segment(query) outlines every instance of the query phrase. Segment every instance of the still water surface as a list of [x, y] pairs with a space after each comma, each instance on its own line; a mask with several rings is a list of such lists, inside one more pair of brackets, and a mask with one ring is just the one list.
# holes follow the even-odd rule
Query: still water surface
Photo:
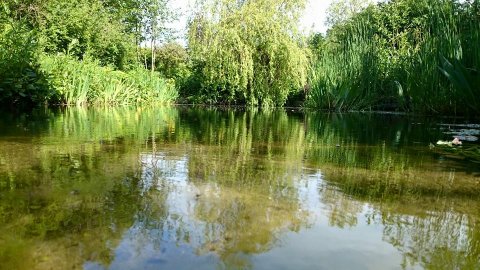
[[361, 114], [334, 114], [179, 108], [74, 109], [33, 113], [14, 116], [5, 113], [0, 116], [0, 269], [364, 269], [480, 269], [480, 164], [474, 158], [428, 145], [440, 139], [450, 140], [455, 133], [467, 134], [472, 142], [464, 142], [463, 149], [479, 150], [475, 140], [478, 126], [468, 125], [459, 120], [417, 118], [389, 115]]

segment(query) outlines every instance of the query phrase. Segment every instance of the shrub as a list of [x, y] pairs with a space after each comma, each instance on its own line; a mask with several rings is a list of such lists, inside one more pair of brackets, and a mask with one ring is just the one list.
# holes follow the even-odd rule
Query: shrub
[[34, 32], [28, 30], [22, 22], [9, 22], [4, 19], [0, 24], [0, 103], [20, 104], [18, 103], [41, 104], [46, 102], [52, 94], [46, 80], [44, 73], [40, 71], [37, 59], [37, 41]]

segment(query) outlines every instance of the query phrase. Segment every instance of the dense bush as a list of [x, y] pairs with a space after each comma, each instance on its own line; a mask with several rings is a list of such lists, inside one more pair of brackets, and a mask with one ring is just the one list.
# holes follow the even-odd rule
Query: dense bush
[[147, 30], [147, 25], [153, 24], [157, 28], [162, 28], [161, 24], [151, 20], [160, 20], [164, 14], [161, 8], [166, 9], [165, 0], [80, 0], [76, 1], [52, 0], [5, 0], [0, 3], [0, 103], [31, 103], [97, 104], [168, 103], [173, 102], [177, 95], [172, 82], [164, 79], [157, 72], [149, 72], [138, 67], [138, 48], [141, 42], [151, 35]]
[[[155, 62], [154, 69], [167, 78], [175, 80], [175, 83], [178, 89], [182, 88], [186, 85], [186, 81], [191, 75], [189, 56], [186, 48], [175, 42], [169, 42], [158, 47], [155, 51]], [[140, 48], [139, 50], [142, 63], [146, 69], [151, 70], [152, 60], [152, 52], [150, 48]]]
[[40, 104], [44, 103], [48, 100], [52, 93], [48, 85], [44, 74], [39, 69], [39, 65], [36, 58], [36, 54], [38, 50], [36, 37], [33, 32], [28, 31], [21, 22], [9, 22], [4, 19], [0, 24], [0, 103], [9, 103], [12, 105], [21, 103], [36, 104]]
[[480, 0], [397, 0], [381, 1], [369, 6], [370, 0], [339, 0], [328, 10], [330, 29], [325, 37], [319, 33], [309, 39], [310, 51], [298, 27], [298, 21], [305, 4], [305, 0], [263, 0], [247, 1], [225, 0], [198, 1], [188, 26], [188, 48], [169, 42], [168, 21], [175, 17], [168, 9], [168, 0], [79, 0], [74, 2], [62, 0], [5, 0], [0, 3], [0, 102], [15, 104], [19, 103], [118, 104], [146, 102], [171, 102], [178, 93], [171, 87], [173, 80], [184, 102], [201, 103], [242, 104], [265, 106], [281, 106], [287, 103], [297, 105], [306, 97], [306, 106], [335, 110], [387, 110], [432, 112], [439, 113], [480, 114], [480, 51], [476, 44], [480, 44]]
[[37, 22], [43, 48], [46, 53], [67, 53], [81, 60], [85, 55], [99, 60], [100, 64], [105, 65], [112, 65], [119, 69], [123, 69], [132, 64], [135, 60], [135, 43], [133, 35], [125, 31], [124, 27], [119, 20], [114, 20], [114, 14], [110, 14], [101, 1], [82, 0], [76, 1], [50, 0], [41, 7], [43, 11]]

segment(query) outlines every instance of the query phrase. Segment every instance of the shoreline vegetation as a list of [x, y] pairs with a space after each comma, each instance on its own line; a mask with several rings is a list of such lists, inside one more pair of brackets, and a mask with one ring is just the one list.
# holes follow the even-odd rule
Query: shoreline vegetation
[[5, 0], [0, 6], [0, 104], [10, 108], [64, 105], [75, 106], [94, 105], [113, 106], [117, 105], [188, 104], [251, 106], [266, 108], [277, 107], [302, 107], [315, 110], [340, 111], [372, 111], [459, 116], [480, 116], [480, 0], [463, 1], [455, 0], [392, 0], [379, 2], [342, 0], [334, 1], [328, 10], [328, 32], [306, 34], [299, 30], [299, 20], [306, 4], [305, 0], [254, 0], [250, 1], [210, 0], [195, 4], [187, 26], [186, 47], [174, 42], [176, 33], [167, 26], [179, 17], [169, 6], [169, 0], [80, 0], [75, 4], [62, 0]]

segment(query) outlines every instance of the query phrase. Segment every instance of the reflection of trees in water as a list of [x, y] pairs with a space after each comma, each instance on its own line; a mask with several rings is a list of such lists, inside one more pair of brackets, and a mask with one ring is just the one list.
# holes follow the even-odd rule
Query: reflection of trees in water
[[[478, 269], [480, 266], [480, 242], [479, 225], [478, 220], [475, 216], [475, 210], [466, 213], [458, 212], [455, 205], [451, 205], [445, 201], [438, 201], [435, 203], [443, 205], [437, 209], [431, 209], [431, 207], [425, 207], [421, 210], [415, 209], [415, 215], [407, 214], [400, 215], [385, 207], [380, 210], [382, 215], [372, 219], [384, 225], [384, 240], [390, 243], [398, 249], [403, 254], [404, 258], [403, 266], [407, 268], [412, 265], [419, 264], [428, 269]], [[478, 202], [468, 201], [459, 201], [454, 203], [467, 205], [478, 210]], [[411, 207], [411, 205], [407, 206], [396, 205], [397, 210], [402, 210], [407, 212], [411, 209], [401, 209]]]
[[[258, 191], [233, 189], [229, 188], [218, 190], [208, 186], [205, 195], [199, 198], [195, 210], [195, 217], [206, 223], [206, 228], [204, 242], [199, 251], [200, 253], [213, 252], [219, 255], [221, 260], [227, 265], [240, 267], [248, 264], [249, 258], [244, 255], [260, 254], [269, 250], [276, 244], [278, 234], [288, 230], [297, 231], [306, 225], [307, 213], [300, 210], [297, 201], [289, 199], [270, 199], [267, 194], [258, 193]], [[240, 265], [229, 265], [233, 263], [237, 264], [243, 261]]]
[[[475, 269], [480, 267], [478, 246], [480, 242], [478, 235], [478, 196], [480, 189], [478, 178], [462, 171], [462, 167], [457, 164], [445, 161], [439, 161], [427, 155], [419, 155], [415, 148], [398, 148], [389, 146], [385, 143], [377, 145], [359, 144], [354, 141], [344, 140], [340, 149], [328, 148], [316, 148], [312, 160], [320, 166], [330, 187], [320, 193], [321, 198], [329, 212], [330, 224], [340, 227], [355, 225], [359, 215], [364, 214], [364, 205], [368, 202], [369, 209], [366, 222], [384, 225], [384, 240], [392, 244], [402, 253], [404, 258], [403, 267], [408, 268], [416, 264], [429, 269]], [[418, 133], [409, 134], [403, 130], [399, 132], [389, 131], [393, 134], [398, 133], [402, 136], [419, 137]]]
[[215, 121], [205, 122], [195, 128], [207, 136], [197, 139], [202, 142], [189, 155], [189, 180], [197, 186], [203, 187], [195, 211], [195, 216], [217, 230], [213, 233], [209, 231], [200, 252], [212, 251], [218, 254], [223, 262], [229, 267], [243, 268], [250, 265], [248, 255], [262, 253], [271, 249], [276, 244], [277, 234], [285, 230], [298, 230], [307, 224], [307, 214], [300, 204], [295, 183], [301, 173], [302, 166], [304, 127], [297, 120], [289, 118], [284, 112], [272, 112], [263, 114], [247, 113], [231, 114], [220, 126], [216, 126]]
[[[0, 237], [0, 256], [2, 260], [2, 266], [11, 269], [40, 269], [61, 268], [65, 269], [80, 268], [86, 260], [92, 260], [108, 265], [113, 259], [113, 249], [119, 241], [123, 230], [132, 224], [139, 196], [136, 186], [139, 179], [132, 174], [125, 175], [122, 167], [129, 167], [128, 159], [121, 164], [107, 162], [104, 157], [96, 156], [94, 162], [91, 155], [73, 154], [68, 156], [58, 155], [56, 151], [49, 151], [49, 155], [43, 152], [41, 161], [36, 157], [30, 157], [32, 169], [26, 168], [15, 173], [16, 184], [8, 190], [3, 189], [0, 201], [0, 227], [3, 233]], [[1, 173], [0, 179], [4, 179]]]
[[[161, 251], [163, 242], [174, 242], [178, 245], [187, 244], [194, 248], [199, 256], [209, 253], [217, 254], [224, 267], [229, 269], [238, 268], [244, 269], [251, 266], [251, 256], [265, 252], [274, 247], [280, 234], [286, 231], [298, 231], [308, 223], [308, 213], [300, 204], [293, 177], [301, 172], [292, 173], [302, 166], [293, 166], [277, 161], [269, 161], [270, 165], [260, 172], [245, 174], [245, 181], [226, 179], [231, 175], [216, 172], [216, 177], [199, 178], [199, 175], [211, 175], [217, 167], [231, 168], [229, 159], [212, 161], [217, 165], [212, 166], [210, 155], [202, 152], [210, 147], [203, 145], [197, 154], [186, 158], [181, 150], [169, 148], [162, 152], [157, 152], [153, 155], [142, 154], [142, 178], [143, 202], [136, 215], [136, 221], [130, 229], [129, 237], [134, 239], [139, 253], [143, 246], [151, 245]], [[290, 170], [290, 175], [284, 172]]]
[[324, 206], [324, 210], [328, 213], [329, 223], [330, 226], [335, 226], [341, 228], [347, 228], [356, 226], [358, 224], [358, 220], [357, 215], [363, 211], [364, 204], [344, 196], [340, 190], [333, 188], [328, 187], [322, 189], [320, 193], [320, 198]]
[[[304, 134], [303, 127], [292, 126], [285, 113], [274, 113], [270, 116], [258, 115], [251, 113], [219, 120], [202, 121], [203, 126], [188, 130], [175, 128], [175, 141], [197, 141], [202, 143], [196, 144], [169, 144], [170, 133], [160, 133], [155, 138], [146, 140], [151, 146], [152, 154], [141, 154], [143, 203], [136, 216], [136, 221], [131, 230], [138, 246], [143, 246], [149, 243], [160, 249], [163, 241], [175, 242], [179, 245], [186, 243], [194, 247], [198, 254], [216, 253], [227, 268], [236, 267], [243, 268], [248, 266], [251, 255], [267, 251], [274, 246], [278, 234], [285, 230], [297, 231], [306, 224], [307, 213], [302, 211], [295, 186], [295, 179], [301, 172], [302, 164], [297, 145], [290, 145], [290, 137]], [[217, 128], [215, 123], [221, 123], [222, 128]], [[263, 141], [265, 137], [270, 138], [267, 142]], [[284, 125], [274, 125], [283, 121]], [[264, 159], [264, 154], [271, 158]], [[262, 128], [254, 128], [260, 124]]]
[[[448, 198], [424, 196], [420, 197], [404, 196], [391, 198], [385, 197], [372, 198], [365, 200], [364, 194], [347, 194], [342, 189], [330, 188], [321, 192], [321, 199], [329, 211], [330, 224], [343, 228], [345, 225], [354, 226], [359, 215], [364, 215], [368, 224], [380, 224], [384, 227], [383, 232], [383, 240], [391, 244], [400, 251], [403, 257], [402, 268], [407, 269], [419, 265], [427, 269], [478, 269], [480, 265], [480, 235], [478, 213], [480, 206], [477, 200], [466, 197]], [[362, 208], [367, 201], [369, 206], [367, 211]]]
[[[361, 118], [344, 116], [342, 121], [333, 116], [330, 123], [323, 118], [312, 117], [309, 122], [310, 128], [317, 130], [317, 135], [307, 133], [307, 141], [330, 145], [338, 143], [341, 147], [316, 147], [307, 151], [308, 161], [319, 165], [330, 187], [320, 190], [320, 196], [329, 214], [330, 224], [341, 228], [357, 225], [359, 214], [364, 214], [364, 206], [367, 202], [370, 208], [366, 217], [368, 222], [384, 225], [384, 240], [396, 247], [404, 256], [403, 268], [418, 264], [429, 269], [476, 269], [480, 267], [479, 207], [478, 196], [480, 187], [478, 178], [468, 172], [470, 164], [463, 165], [443, 160], [437, 160], [427, 155], [420, 155], [417, 148], [396, 148], [400, 145], [407, 145], [413, 140], [422, 141], [424, 136], [429, 140], [440, 133], [438, 129], [430, 127], [431, 134], [420, 134], [423, 129], [414, 129], [406, 122], [397, 121], [393, 118], [388, 121], [374, 121], [366, 127], [361, 127], [365, 123]], [[371, 127], [379, 124], [383, 126]], [[379, 141], [384, 143], [375, 144]]]
[[[290, 230], [296, 231], [309, 223], [308, 213], [304, 211], [296, 184], [306, 168], [321, 168], [327, 182], [319, 195], [329, 215], [331, 225], [343, 228], [356, 226], [366, 201], [370, 204], [369, 221], [385, 225], [384, 238], [404, 254], [406, 266], [416, 263], [433, 268], [455, 265], [468, 269], [478, 267], [479, 244], [477, 195], [480, 187], [473, 176], [462, 173], [460, 167], [438, 170], [439, 161], [415, 148], [405, 147], [411, 141], [434, 135], [414, 128], [406, 121], [391, 116], [384, 120], [371, 116], [332, 116], [316, 114], [288, 115], [282, 111], [267, 112], [175, 109], [123, 109], [87, 110], [80, 109], [49, 117], [48, 123], [39, 124], [38, 138], [12, 137], [0, 146], [0, 229], [10, 233], [0, 236], [0, 257], [34, 257], [45, 267], [59, 263], [81, 266], [84, 261], [94, 261], [107, 265], [112, 261], [114, 250], [125, 233], [134, 238], [139, 252], [147, 242], [160, 250], [165, 240], [190, 246], [199, 254], [216, 253], [226, 267], [244, 268], [251, 266], [251, 255], [267, 251], [274, 246], [281, 233]], [[8, 238], [11, 232], [16, 232], [17, 239]], [[408, 207], [421, 209], [405, 211]]]

